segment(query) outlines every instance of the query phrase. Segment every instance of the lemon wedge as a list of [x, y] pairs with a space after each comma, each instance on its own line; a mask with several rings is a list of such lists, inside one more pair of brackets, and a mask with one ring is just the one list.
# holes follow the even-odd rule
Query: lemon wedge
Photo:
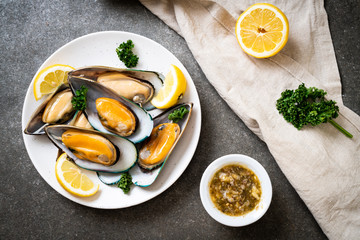
[[176, 104], [179, 99], [181, 99], [185, 92], [186, 88], [186, 80], [184, 75], [180, 69], [176, 66], [175, 65], [171, 65], [170, 67], [170, 71], [168, 73], [165, 78], [164, 85], [159, 91], [156, 96], [155, 95], [151, 101], [151, 104], [157, 108], [162, 109], [168, 108]]
[[61, 64], [56, 64], [45, 68], [38, 73], [34, 81], [34, 88], [33, 88], [35, 99], [38, 100], [44, 95], [52, 93], [62, 84], [67, 82], [67, 76], [69, 71], [74, 70], [74, 68], [70, 66]]
[[265, 3], [259, 3], [251, 6], [241, 14], [236, 23], [236, 33], [237, 39], [242, 49], [248, 54], [257, 58], [265, 58], [273, 56], [279, 52], [285, 45], [288, 39], [289, 27], [288, 19], [282, 11], [273, 5]]
[[88, 197], [93, 195], [97, 192], [99, 188], [99, 184], [94, 184], [89, 177], [82, 173], [79, 167], [78, 167], [72, 162], [67, 159], [66, 153], [63, 153], [58, 159], [55, 166], [55, 171], [56, 177], [58, 181], [64, 189], [73, 194], [77, 196], [84, 197]]

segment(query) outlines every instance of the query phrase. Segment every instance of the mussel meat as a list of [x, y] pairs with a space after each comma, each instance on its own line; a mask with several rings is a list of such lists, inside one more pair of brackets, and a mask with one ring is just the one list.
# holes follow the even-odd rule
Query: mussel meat
[[109, 166], [114, 164], [118, 158], [116, 149], [112, 143], [107, 139], [102, 136], [97, 134], [79, 131], [80, 130], [69, 129], [62, 134], [62, 141], [65, 146], [72, 151], [77, 158]]
[[119, 95], [124, 97], [142, 106], [149, 102], [152, 97], [161, 89], [163, 85], [163, 81], [160, 76], [158, 72], [140, 70], [116, 68], [104, 66], [88, 66], [90, 67], [79, 68], [73, 71], [69, 72], [69, 78], [74, 77], [78, 77], [85, 78], [91, 80], [96, 81], [110, 89], [115, 92]]
[[104, 134], [97, 131], [68, 125], [49, 125], [45, 127], [45, 131], [50, 140], [62, 151], [66, 153], [79, 167], [92, 171], [114, 173], [120, 173], [129, 170], [136, 162], [138, 158], [138, 153], [135, 145], [130, 141], [122, 137], [110, 134]]
[[139, 163], [140, 167], [147, 169], [151, 169], [156, 167], [160, 165], [166, 158], [168, 154], [171, 150], [181, 131], [179, 125], [176, 123], [162, 123], [155, 127], [152, 132], [149, 139], [145, 143], [142, 147], [139, 153]]
[[44, 110], [42, 117], [42, 121], [45, 123], [55, 124], [56, 123], [62, 123], [70, 119], [75, 110], [74, 109], [71, 102], [73, 95], [70, 89], [67, 89], [60, 92], [55, 95], [51, 99], [47, 104]]
[[108, 88], [111, 89], [121, 96], [122, 96], [136, 103], [144, 104], [151, 99], [154, 93], [154, 88], [150, 83], [143, 81], [130, 77], [123, 73], [111, 72], [109, 73], [104, 73], [98, 77], [97, 81]]
[[136, 120], [135, 116], [130, 109], [118, 101], [110, 98], [103, 97], [96, 99], [96, 109], [98, 113], [101, 122], [104, 127], [110, 131], [124, 137], [129, 136], [135, 131], [136, 124]]
[[77, 112], [73, 119], [69, 124], [69, 125], [82, 128], [89, 129], [93, 129], [93, 127], [91, 125], [83, 112], [79, 111], [80, 112]]
[[41, 104], [33, 114], [24, 130], [24, 134], [37, 135], [45, 134], [44, 128], [49, 125], [54, 124], [63, 124], [70, 120], [75, 112], [72, 106], [71, 102], [73, 95], [68, 85], [63, 84]]

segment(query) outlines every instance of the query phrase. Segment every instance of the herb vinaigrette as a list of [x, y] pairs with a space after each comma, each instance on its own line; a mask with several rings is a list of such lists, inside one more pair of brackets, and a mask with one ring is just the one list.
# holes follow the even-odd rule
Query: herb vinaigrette
[[244, 215], [253, 210], [257, 206], [260, 201], [261, 195], [262, 194], [261, 187], [258, 177], [249, 169], [240, 165], [233, 164], [225, 166], [216, 172], [209, 185], [210, 196], [212, 201], [219, 210], [224, 213], [231, 216], [237, 216]]

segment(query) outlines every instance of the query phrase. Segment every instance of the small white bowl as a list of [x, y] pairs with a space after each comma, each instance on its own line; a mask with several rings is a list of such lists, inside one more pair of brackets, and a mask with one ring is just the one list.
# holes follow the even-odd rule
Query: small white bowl
[[[256, 221], [262, 217], [265, 213], [269, 207], [271, 202], [272, 196], [272, 187], [270, 179], [266, 171], [262, 166], [262, 165], [252, 158], [244, 155], [236, 154], [231, 154], [219, 158], [212, 162], [207, 168], [203, 174], [200, 184], [200, 195], [203, 206], [210, 216], [220, 223], [229, 226], [236, 227], [245, 226], [250, 224]], [[255, 209], [248, 213], [244, 215], [240, 216], [230, 216], [223, 213], [219, 210], [215, 206], [210, 197], [209, 186], [211, 180], [216, 172], [223, 167], [231, 164], [238, 164], [244, 166], [253, 171], [260, 181], [261, 187], [262, 192], [260, 201], [258, 205]]]

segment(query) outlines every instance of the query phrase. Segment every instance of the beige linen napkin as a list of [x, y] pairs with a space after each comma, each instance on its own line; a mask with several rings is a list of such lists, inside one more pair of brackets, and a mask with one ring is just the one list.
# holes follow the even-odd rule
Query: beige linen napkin
[[[281, 169], [304, 201], [328, 237], [334, 239], [357, 239], [360, 235], [360, 117], [343, 105], [341, 97], [341, 85], [327, 20], [327, 16], [321, 0], [285, 1], [287, 0], [269, 1], [282, 10], [288, 18], [290, 26], [289, 40], [285, 48], [277, 55], [269, 59], [256, 59], [244, 53], [237, 42], [235, 35], [235, 24], [238, 16], [255, 1], [235, 1], [167, 0], [140, 0], [144, 5], [182, 36], [187, 42], [193, 54], [208, 79], [233, 110], [255, 134], [264, 140]], [[308, 87], [313, 86], [324, 89], [328, 92], [328, 98], [337, 101], [340, 108], [340, 116], [335, 120], [354, 135], [353, 139], [349, 139], [329, 124], [324, 124], [314, 127], [305, 127], [300, 131], [285, 121], [276, 109], [276, 101], [284, 89], [296, 89], [303, 81]]]

